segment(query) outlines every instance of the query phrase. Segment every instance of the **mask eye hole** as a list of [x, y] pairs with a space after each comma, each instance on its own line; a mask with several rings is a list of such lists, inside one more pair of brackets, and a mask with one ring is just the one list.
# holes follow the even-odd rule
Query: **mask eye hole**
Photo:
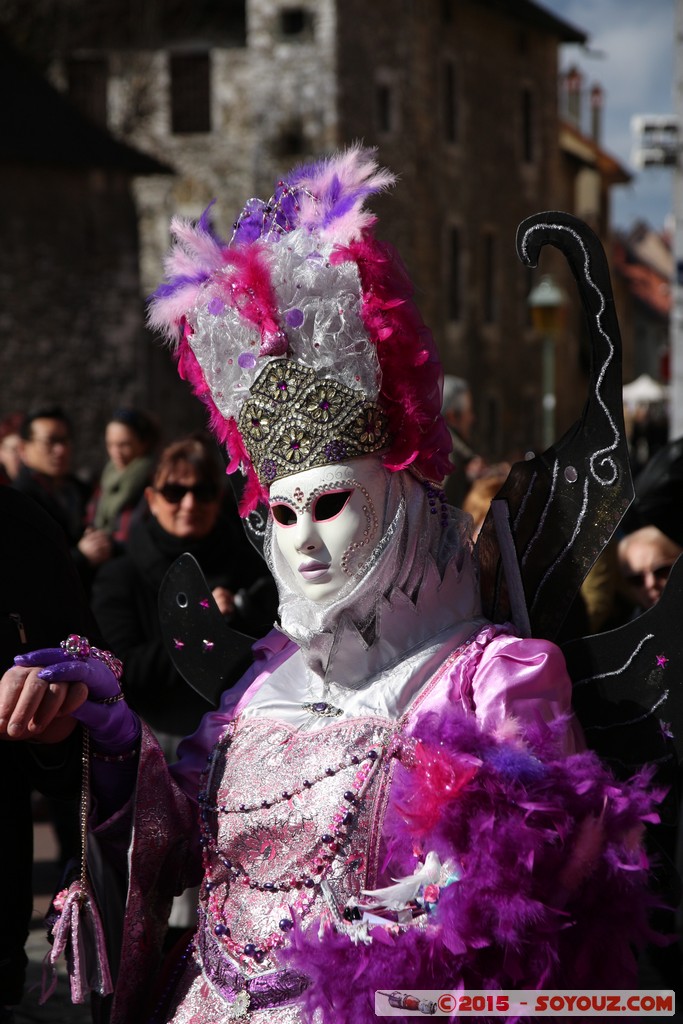
[[346, 506], [353, 492], [352, 490], [344, 490], [340, 491], [329, 492], [322, 495], [316, 500], [313, 511], [313, 520], [317, 522], [332, 520], [340, 514]]
[[281, 526], [286, 527], [293, 526], [296, 522], [297, 516], [293, 508], [283, 503], [278, 503], [271, 506], [271, 512], [275, 521]]

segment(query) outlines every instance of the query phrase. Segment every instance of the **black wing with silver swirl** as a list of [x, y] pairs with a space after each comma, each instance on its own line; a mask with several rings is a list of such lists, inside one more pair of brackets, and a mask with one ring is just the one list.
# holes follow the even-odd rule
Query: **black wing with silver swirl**
[[517, 253], [526, 266], [536, 266], [542, 246], [553, 245], [565, 254], [575, 278], [587, 317], [591, 344], [591, 368], [588, 392], [581, 419], [559, 440], [531, 461], [514, 464], [493, 505], [478, 539], [484, 611], [494, 621], [513, 620], [521, 633], [554, 640], [586, 575], [612, 535], [632, 499], [633, 491], [623, 419], [620, 336], [606, 258], [599, 239], [585, 223], [563, 212], [540, 213], [522, 222], [517, 232]]

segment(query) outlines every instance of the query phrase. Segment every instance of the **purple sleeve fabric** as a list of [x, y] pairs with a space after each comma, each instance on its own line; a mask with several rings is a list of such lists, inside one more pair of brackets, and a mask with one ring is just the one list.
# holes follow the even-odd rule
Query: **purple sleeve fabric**
[[110, 761], [93, 756], [90, 763], [91, 807], [90, 820], [93, 827], [106, 821], [126, 806], [134, 794], [138, 769], [138, 754], [122, 761]]
[[[125, 914], [120, 941], [120, 961], [110, 1024], [128, 1024], [131, 1020], [146, 1020], [144, 1008], [151, 980], [159, 969], [164, 935], [173, 897], [190, 885], [196, 884], [201, 876], [201, 863], [198, 856], [198, 827], [195, 807], [172, 780], [162, 752], [150, 731], [143, 725], [135, 794], [107, 819], [99, 822], [91, 819], [91, 827], [103, 858], [118, 871], [126, 861], [129, 865]], [[123, 793], [118, 789], [123, 779], [113, 780], [113, 772], [104, 772], [104, 793], [112, 786], [118, 801]]]

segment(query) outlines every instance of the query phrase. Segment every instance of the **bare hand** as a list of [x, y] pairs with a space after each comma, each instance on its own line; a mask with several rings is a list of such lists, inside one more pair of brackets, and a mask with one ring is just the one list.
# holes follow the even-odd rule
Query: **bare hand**
[[54, 743], [66, 738], [76, 726], [76, 720], [70, 717], [72, 712], [84, 703], [88, 695], [88, 687], [83, 683], [49, 683], [38, 677], [39, 668], [13, 667], [7, 670], [0, 681], [0, 740], [26, 740], [37, 742]]
[[112, 555], [112, 542], [110, 536], [106, 531], [99, 529], [89, 529], [84, 534], [78, 544], [78, 549], [85, 557], [92, 566], [97, 566], [110, 559]]
[[227, 588], [218, 586], [213, 589], [212, 594], [221, 614], [226, 616], [234, 614], [235, 609], [235, 600], [234, 593]]

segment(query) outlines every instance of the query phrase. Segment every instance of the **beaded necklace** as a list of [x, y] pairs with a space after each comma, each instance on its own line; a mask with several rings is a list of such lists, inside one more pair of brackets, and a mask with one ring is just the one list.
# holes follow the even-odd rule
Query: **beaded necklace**
[[[303, 790], [309, 790], [323, 780], [353, 766], [357, 768], [349, 789], [343, 794], [343, 802], [332, 815], [328, 827], [315, 844], [313, 858], [306, 872], [298, 877], [292, 875], [277, 882], [262, 882], [250, 875], [243, 866], [234, 863], [219, 850], [216, 839], [218, 833], [217, 816], [221, 814], [246, 814], [271, 807], [290, 799], [298, 793], [285, 791], [278, 797], [251, 804], [244, 803], [234, 806], [211, 801], [212, 775], [221, 752], [230, 748], [235, 729], [234, 721], [210, 754], [202, 778], [199, 795], [201, 842], [208, 924], [220, 945], [232, 958], [245, 965], [251, 962], [262, 964], [272, 951], [283, 944], [296, 919], [301, 919], [306, 915], [320, 891], [321, 884], [326, 878], [336, 857], [346, 846], [371, 777], [381, 762], [382, 750], [371, 748], [363, 755], [354, 755], [326, 768], [323, 774], [303, 781]], [[253, 889], [263, 892], [296, 892], [289, 909], [290, 915], [279, 921], [278, 929], [259, 942], [240, 943], [232, 938], [229, 925], [225, 919], [218, 891], [220, 884], [214, 877], [212, 862], [218, 862], [228, 873], [225, 881], [226, 895], [231, 883], [239, 883], [246, 889]]]

